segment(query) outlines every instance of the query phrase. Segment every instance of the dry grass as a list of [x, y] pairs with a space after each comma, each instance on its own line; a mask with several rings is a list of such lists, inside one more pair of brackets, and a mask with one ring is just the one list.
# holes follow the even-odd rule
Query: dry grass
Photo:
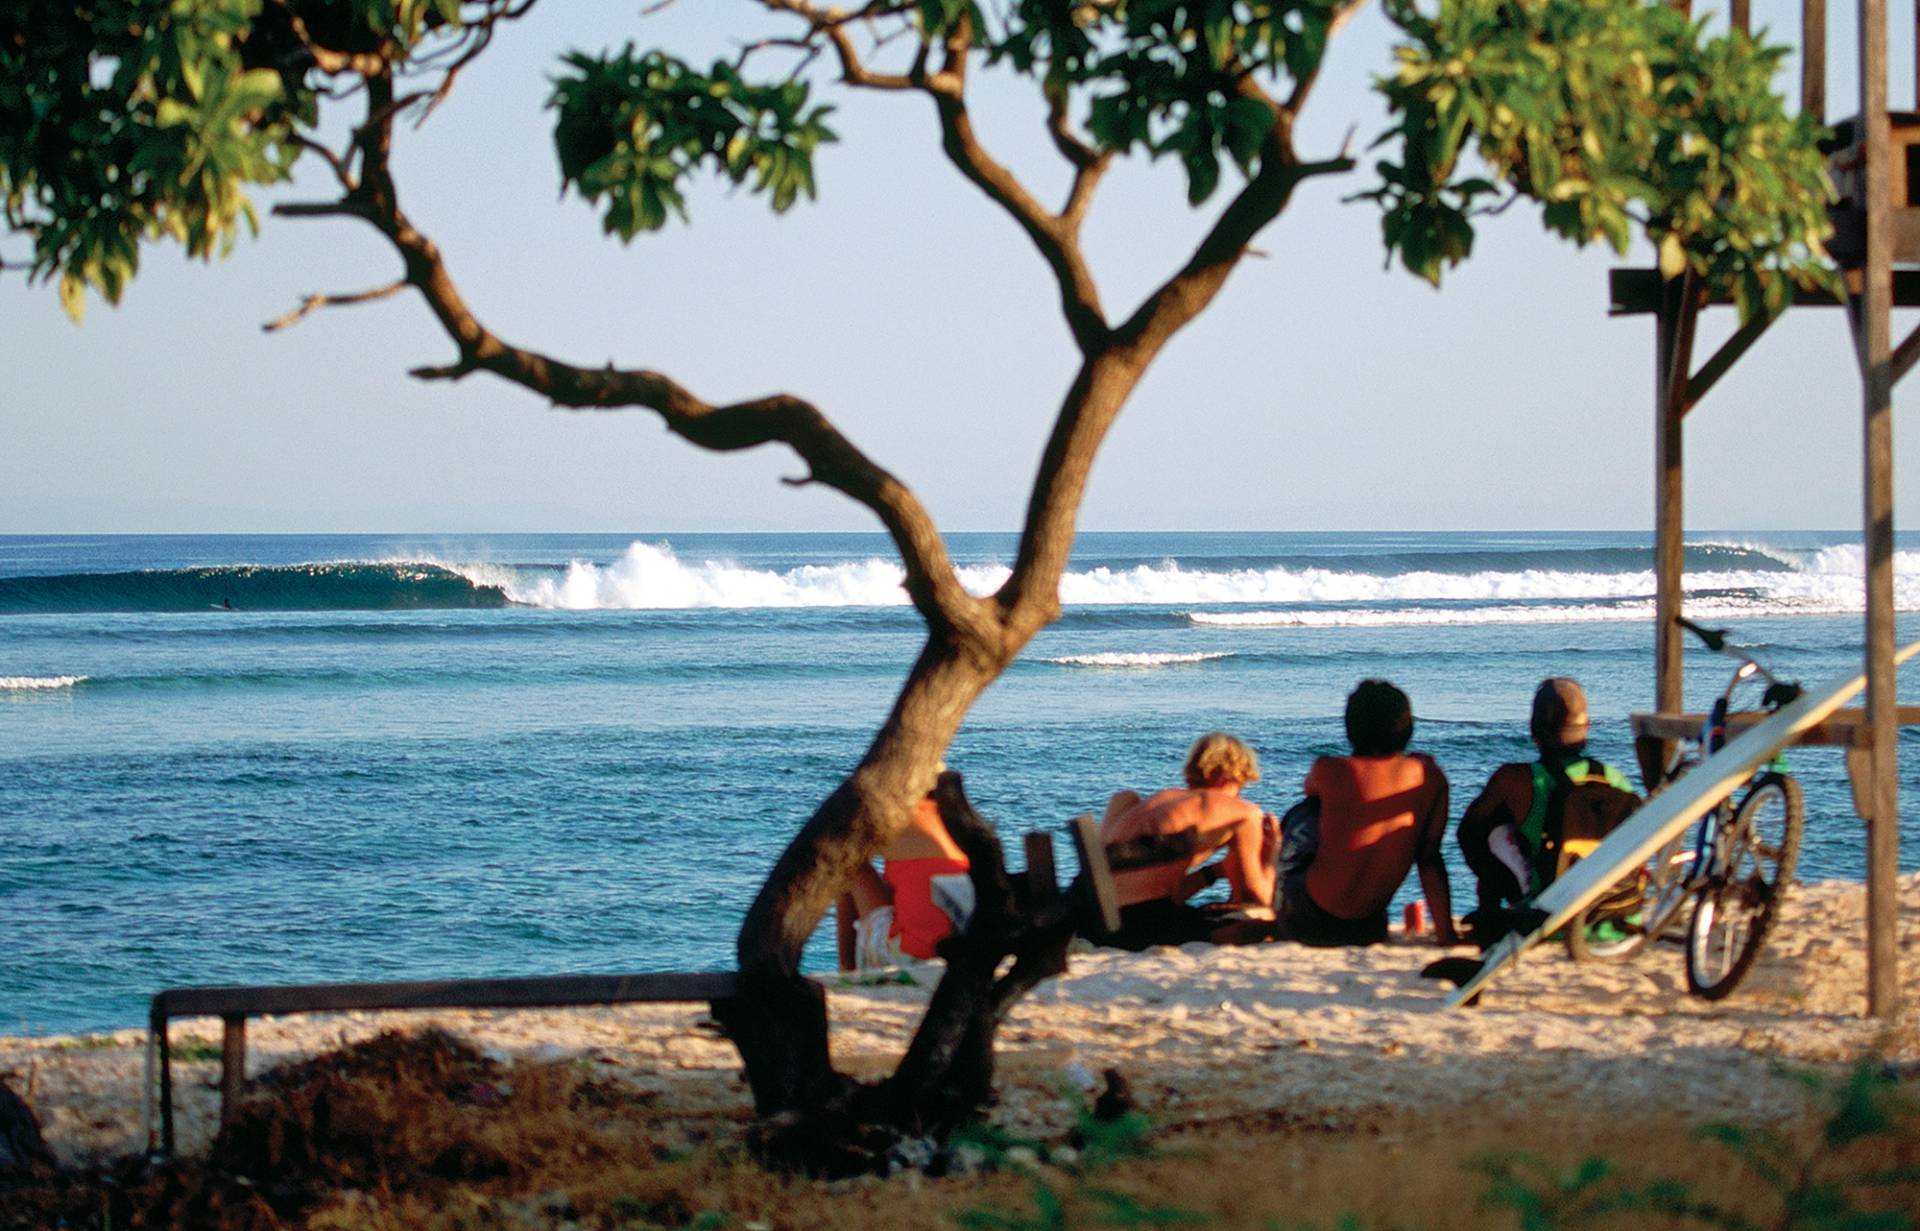
[[[1692, 1201], [1761, 1226], [1781, 1225], [1781, 1201], [1740, 1159], [1761, 1152], [1751, 1139], [1730, 1148], [1653, 1107], [1632, 1123], [1566, 1106], [1551, 1122], [1449, 1123], [1419, 1116], [1335, 1124], [1281, 1114], [1161, 1129], [1147, 1145], [1119, 1128], [1069, 1151], [1061, 1141], [1017, 1148], [997, 1171], [935, 1180], [918, 1174], [829, 1184], [766, 1174], [743, 1154], [739, 1122], [679, 1119], [590, 1063], [498, 1065], [449, 1034], [388, 1035], [269, 1074], [207, 1157], [153, 1170], [130, 1162], [100, 1172], [59, 1174], [0, 1188], [0, 1229], [178, 1227], [210, 1231], [476, 1231], [483, 1228], [774, 1228], [1058, 1229], [1157, 1224], [1229, 1228], [1522, 1228], [1516, 1205], [1533, 1199], [1536, 1228], [1703, 1226], [1648, 1206], [1661, 1181], [1685, 1181]], [[1808, 1175], [1860, 1210], [1920, 1210], [1920, 1119], [1858, 1125], [1833, 1137], [1831, 1109], [1815, 1093], [1772, 1126], [1792, 1160], [1820, 1159]], [[1569, 1185], [1592, 1157], [1609, 1159], [1610, 1173]], [[1905, 1183], [1867, 1185], [1869, 1173], [1905, 1169]], [[1613, 1199], [1630, 1206], [1584, 1220], [1574, 1214]]]

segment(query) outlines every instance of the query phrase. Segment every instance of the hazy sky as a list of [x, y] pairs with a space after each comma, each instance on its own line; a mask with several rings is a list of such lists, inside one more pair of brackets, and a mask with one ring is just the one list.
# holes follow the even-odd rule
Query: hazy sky
[[[1017, 526], [1037, 456], [1073, 362], [1048, 275], [1020, 233], [939, 156], [930, 104], [917, 97], [828, 93], [842, 140], [818, 157], [819, 199], [776, 219], [759, 199], [704, 184], [687, 225], [620, 246], [578, 199], [560, 200], [545, 99], [560, 50], [654, 43], [699, 62], [780, 27], [740, 0], [685, 0], [649, 18], [638, 3], [548, 3], [501, 36], [422, 131], [405, 130], [396, 161], [405, 207], [441, 245], [470, 303], [497, 333], [574, 361], [661, 368], [714, 402], [786, 389], [815, 401], [860, 445], [917, 489], [948, 530]], [[210, 267], [156, 246], [119, 310], [93, 304], [84, 327], [69, 324], [50, 289], [1, 278], [0, 533], [108, 531], [872, 529], [870, 516], [833, 493], [778, 484], [800, 468], [783, 452], [707, 456], [668, 435], [649, 414], [569, 415], [488, 377], [424, 386], [404, 372], [452, 355], [415, 296], [320, 314], [277, 336], [258, 329], [310, 292], [362, 290], [393, 279], [397, 262], [363, 225], [267, 219], [261, 236]], [[1606, 317], [1608, 253], [1550, 241], [1523, 207], [1483, 224], [1475, 258], [1438, 291], [1383, 263], [1375, 210], [1340, 199], [1372, 184], [1367, 172], [1309, 182], [1216, 303], [1153, 367], [1104, 449], [1084, 510], [1086, 529], [1644, 528], [1651, 525], [1652, 320]], [[1702, 528], [1849, 528], [1860, 521], [1860, 390], [1841, 313], [1809, 307], [1789, 314], [1689, 419], [1688, 524]], [[1110, 314], [1118, 318], [1183, 259], [1213, 213], [1189, 211], [1176, 167], [1132, 162], [1111, 175], [1086, 234]], [[1388, 65], [1388, 27], [1370, 10], [1338, 36], [1300, 134], [1305, 157], [1333, 155], [1351, 128], [1359, 151], [1385, 123], [1367, 80]], [[985, 89], [974, 105], [986, 139], [1050, 201], [1066, 182], [1024, 91]], [[1851, 6], [1833, 6], [1832, 114], [1853, 111]], [[1920, 497], [1920, 447], [1904, 422], [1896, 433], [1900, 508]], [[1798, 7], [1762, 0], [1755, 20], [1795, 33]], [[1730, 308], [1704, 323], [1701, 356], [1734, 327]], [[323, 196], [327, 182], [307, 167], [285, 198]], [[1911, 65], [1909, 29], [1895, 30], [1893, 63]], [[1895, 107], [1911, 99], [1911, 69], [1895, 73]]]

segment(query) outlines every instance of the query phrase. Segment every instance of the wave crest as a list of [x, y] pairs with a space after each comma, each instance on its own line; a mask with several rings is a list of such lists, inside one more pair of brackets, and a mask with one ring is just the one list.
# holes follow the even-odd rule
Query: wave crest
[[1044, 658], [1040, 661], [1053, 665], [1127, 669], [1147, 669], [1165, 666], [1189, 664], [1235, 657], [1231, 651], [1208, 652], [1159, 653], [1151, 652], [1105, 652]]
[[378, 610], [493, 608], [508, 605], [505, 592], [435, 563], [412, 561], [342, 561], [284, 565], [234, 565], [41, 576], [0, 577], [0, 613], [153, 612]]
[[[898, 608], [908, 604], [900, 564], [878, 556], [774, 568], [719, 559], [683, 560], [667, 543], [635, 541], [610, 562], [574, 560], [564, 565], [470, 563], [432, 560], [345, 561], [291, 565], [237, 565], [110, 573], [0, 578], [0, 613], [148, 611], [293, 611], [491, 608], [515, 604], [558, 610], [628, 610]], [[1446, 604], [1541, 608], [1533, 615], [1510, 611], [1479, 619], [1639, 618], [1615, 607], [1650, 599], [1655, 583], [1645, 548], [1523, 548], [1303, 557], [1240, 557], [1084, 565], [1062, 577], [1061, 600], [1068, 608], [1243, 606], [1307, 611], [1286, 623], [1359, 622], [1382, 617], [1312, 615], [1316, 606], [1381, 609]], [[1707, 542], [1689, 545], [1688, 590], [1700, 599], [1737, 594], [1756, 614], [1860, 611], [1862, 552], [1858, 545], [1831, 546], [1797, 555], [1752, 544]], [[1896, 556], [1896, 605], [1920, 611], [1920, 552]], [[1005, 563], [981, 562], [959, 568], [962, 585], [975, 594], [992, 593], [1009, 577]], [[1604, 610], [1572, 616], [1543, 614], [1552, 607], [1581, 612], [1586, 606]], [[1468, 621], [1436, 613], [1420, 617], [1432, 623]]]
[[[1097, 566], [1067, 573], [1061, 581], [1061, 601], [1069, 607], [1258, 604], [1284, 605], [1457, 602], [1490, 603], [1614, 602], [1648, 598], [1654, 590], [1655, 576], [1648, 567], [1618, 571], [1538, 568], [1497, 569], [1457, 572], [1425, 568], [1381, 573], [1315, 565], [1209, 569], [1169, 560], [1127, 567]], [[574, 560], [559, 574], [528, 575], [490, 566], [453, 566], [476, 585], [499, 587], [513, 602], [565, 610], [622, 609], [895, 607], [907, 604], [900, 565], [881, 558], [771, 570], [722, 561], [685, 562], [666, 544], [635, 542], [610, 564]], [[1719, 551], [1754, 567], [1695, 571], [1688, 576], [1689, 590], [1750, 593], [1786, 610], [1859, 610], [1859, 548], [1826, 548], [1802, 564], [1752, 545], [1706, 544], [1690, 549], [1708, 555]], [[994, 592], [1009, 576], [1005, 565], [977, 565], [958, 569], [963, 584], [976, 595]], [[1920, 606], [1920, 555], [1902, 553], [1897, 565], [1914, 578], [1900, 589], [1902, 606]]]

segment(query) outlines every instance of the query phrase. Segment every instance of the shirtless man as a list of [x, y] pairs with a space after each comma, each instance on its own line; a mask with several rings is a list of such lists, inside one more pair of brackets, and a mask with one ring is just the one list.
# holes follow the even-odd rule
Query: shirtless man
[[1106, 844], [1198, 830], [1208, 839], [1185, 867], [1176, 863], [1121, 872], [1115, 875], [1123, 927], [1108, 943], [1131, 949], [1209, 939], [1215, 927], [1202, 911], [1187, 904], [1187, 899], [1210, 883], [1211, 876], [1193, 871], [1214, 851], [1227, 848], [1222, 865], [1234, 901], [1270, 918], [1274, 887], [1274, 855], [1278, 841], [1277, 820], [1240, 796], [1241, 789], [1260, 778], [1256, 756], [1244, 743], [1228, 734], [1214, 732], [1201, 736], [1187, 754], [1183, 775], [1187, 787], [1163, 790], [1145, 798], [1132, 791], [1117, 792], [1108, 803], [1100, 834]]
[[1445, 775], [1429, 755], [1407, 752], [1415, 722], [1406, 693], [1384, 680], [1367, 679], [1355, 687], [1346, 704], [1345, 725], [1353, 756], [1317, 758], [1307, 777], [1303, 793], [1320, 803], [1316, 852], [1308, 867], [1281, 887], [1277, 904], [1281, 936], [1316, 946], [1368, 945], [1387, 939], [1389, 903], [1410, 870], [1416, 869], [1435, 924], [1435, 938], [1443, 947], [1458, 943], [1451, 914], [1450, 886], [1440, 852], [1448, 818], [1449, 788]]

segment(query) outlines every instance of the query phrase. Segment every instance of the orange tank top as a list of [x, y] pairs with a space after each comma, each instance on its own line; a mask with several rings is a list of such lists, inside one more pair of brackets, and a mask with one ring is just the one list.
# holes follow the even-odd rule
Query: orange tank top
[[890, 934], [898, 938], [903, 951], [923, 961], [936, 957], [935, 946], [953, 932], [953, 922], [933, 900], [931, 882], [937, 876], [966, 873], [971, 865], [965, 858], [921, 857], [885, 860], [883, 877], [893, 891], [894, 914]]
[[1362, 920], [1383, 911], [1413, 865], [1419, 850], [1422, 824], [1429, 815], [1444, 780], [1436, 764], [1424, 754], [1377, 757], [1322, 757], [1315, 762], [1306, 781], [1305, 794], [1319, 797], [1321, 804], [1319, 849], [1304, 877], [1308, 894], [1325, 912], [1343, 919]]

